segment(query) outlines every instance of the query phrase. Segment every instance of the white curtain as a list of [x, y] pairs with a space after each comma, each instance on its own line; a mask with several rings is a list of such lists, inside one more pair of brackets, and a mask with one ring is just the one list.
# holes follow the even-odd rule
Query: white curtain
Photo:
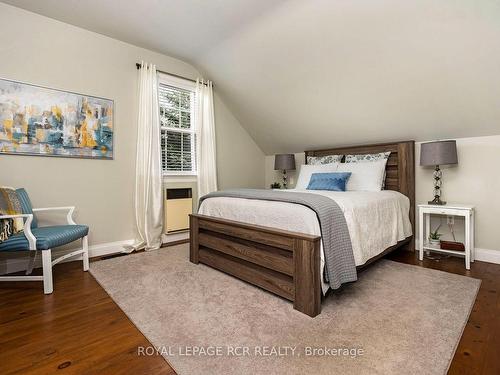
[[142, 63], [139, 72], [139, 87], [137, 133], [135, 198], [135, 210], [137, 235], [133, 246], [127, 250], [139, 249], [152, 250], [160, 247], [163, 228], [163, 209], [162, 180], [160, 129], [158, 95], [157, 74], [155, 65]]
[[198, 192], [199, 197], [217, 190], [216, 150], [215, 129], [215, 125], [212, 81], [197, 80], [196, 89], [196, 97], [197, 103], [196, 110], [195, 123], [197, 135], [197, 150]]

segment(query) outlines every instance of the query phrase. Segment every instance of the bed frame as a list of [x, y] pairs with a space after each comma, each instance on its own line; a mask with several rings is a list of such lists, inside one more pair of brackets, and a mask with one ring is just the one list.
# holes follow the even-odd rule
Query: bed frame
[[[293, 302], [293, 308], [313, 317], [321, 312], [320, 236], [316, 236], [249, 224], [192, 213], [190, 217], [190, 261], [196, 264], [200, 262], [271, 292]], [[414, 233], [415, 192], [414, 157], [414, 140], [393, 143], [335, 148], [311, 151], [305, 151], [306, 161], [308, 156], [321, 156], [335, 154], [365, 154], [392, 151], [386, 167], [385, 189], [398, 191], [410, 198], [410, 219]], [[385, 250], [382, 254], [368, 260], [368, 264], [396, 249], [404, 246], [409, 250], [414, 251], [414, 235]]]

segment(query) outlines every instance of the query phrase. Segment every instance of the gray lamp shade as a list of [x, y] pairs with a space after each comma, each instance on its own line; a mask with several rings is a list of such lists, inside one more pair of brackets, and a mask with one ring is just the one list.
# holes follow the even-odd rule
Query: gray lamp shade
[[295, 170], [296, 167], [294, 154], [279, 154], [275, 155], [275, 160], [274, 169], [277, 170]]
[[457, 149], [455, 140], [449, 140], [447, 141], [439, 141], [424, 143], [421, 144], [420, 161], [420, 166], [431, 166], [453, 164], [458, 164]]

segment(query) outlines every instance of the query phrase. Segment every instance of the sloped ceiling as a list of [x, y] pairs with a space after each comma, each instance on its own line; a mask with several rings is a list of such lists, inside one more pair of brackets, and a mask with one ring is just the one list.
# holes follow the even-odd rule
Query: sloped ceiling
[[246, 129], [266, 154], [342, 145], [410, 139], [422, 140], [500, 134], [500, 2], [492, 0], [305, 0], [288, 1], [250, 0], [106, 1], [9, 0], [4, 2], [135, 44], [187, 60], [216, 82], [216, 88]]

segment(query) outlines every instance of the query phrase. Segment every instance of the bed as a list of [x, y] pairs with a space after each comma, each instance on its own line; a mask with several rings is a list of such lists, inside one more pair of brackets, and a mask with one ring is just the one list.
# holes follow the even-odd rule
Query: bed
[[[211, 198], [204, 201], [198, 214], [190, 215], [190, 262], [205, 264], [267, 290], [291, 301], [295, 309], [313, 317], [320, 313], [322, 297], [328, 288], [322, 278], [323, 260], [323, 247], [318, 222], [314, 217], [315, 213], [306, 207], [290, 203], [262, 201], [247, 201], [236, 198]], [[415, 204], [414, 189], [414, 141], [305, 151], [305, 155], [318, 157], [335, 154], [350, 154], [359, 155], [391, 151], [390, 156], [385, 167], [385, 190], [378, 192], [330, 192], [316, 191], [311, 193], [326, 195], [335, 200], [342, 209], [351, 235], [353, 251], [357, 269], [362, 269], [393, 250], [403, 247], [413, 251], [414, 215]], [[410, 218], [400, 219], [406, 213]], [[310, 220], [304, 220], [308, 215], [312, 216]]]

